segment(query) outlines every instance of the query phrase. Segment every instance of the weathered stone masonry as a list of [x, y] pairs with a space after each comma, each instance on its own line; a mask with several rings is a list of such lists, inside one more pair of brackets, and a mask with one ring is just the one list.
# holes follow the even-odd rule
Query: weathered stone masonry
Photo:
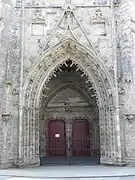
[[[94, 123], [99, 120], [100, 140], [100, 163], [120, 165], [127, 164], [134, 164], [135, 160], [135, 154], [134, 150], [135, 144], [135, 94], [134, 96], [135, 89], [134, 85], [135, 79], [134, 67], [135, 55], [135, 16], [134, 14], [135, 4], [133, 0], [116, 0], [112, 1], [88, 0], [85, 1], [81, 0], [54, 0], [38, 0], [34, 1], [30, 0], [0, 0], [0, 87], [0, 167], [3, 168], [13, 167], [40, 166], [40, 158], [45, 152], [43, 141], [44, 128], [47, 129], [46, 124], [48, 119], [59, 117], [63, 117], [69, 126], [71, 121], [80, 118], [84, 118]], [[89, 101], [82, 100], [79, 107], [76, 106], [74, 101], [66, 108], [59, 100], [60, 108], [54, 107], [56, 98], [65, 89], [81, 92]], [[69, 67], [73, 72], [67, 75], [65, 70], [68, 66], [68, 59], [71, 63]], [[91, 116], [92, 106], [94, 112]], [[53, 89], [57, 90], [55, 93]]]

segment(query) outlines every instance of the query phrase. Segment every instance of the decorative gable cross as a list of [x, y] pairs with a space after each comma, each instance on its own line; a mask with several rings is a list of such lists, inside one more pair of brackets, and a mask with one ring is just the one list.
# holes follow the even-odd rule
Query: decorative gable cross
[[72, 12], [74, 8], [72, 3], [71, 0], [66, 0], [65, 5], [63, 8], [66, 12]]

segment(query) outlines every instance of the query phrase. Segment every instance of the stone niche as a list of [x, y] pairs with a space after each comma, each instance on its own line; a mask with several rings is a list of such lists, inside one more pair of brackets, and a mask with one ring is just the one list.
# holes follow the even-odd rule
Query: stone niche
[[44, 36], [45, 25], [46, 25], [45, 19], [43, 15], [41, 14], [42, 12], [38, 9], [36, 9], [34, 13], [34, 17], [35, 16], [32, 20], [31, 25], [31, 35], [34, 36]]
[[44, 36], [44, 25], [43, 24], [33, 23], [32, 24], [32, 35], [35, 36]]
[[31, 32], [32, 36], [44, 36], [44, 31], [45, 23], [42, 19], [42, 21], [33, 21], [32, 23], [32, 27]]
[[106, 36], [107, 34], [107, 21], [106, 17], [104, 17], [100, 9], [97, 9], [95, 12], [95, 17], [94, 15], [91, 19], [90, 17], [90, 24], [92, 28], [92, 35], [99, 36]]
[[99, 35], [104, 36], [106, 35], [106, 27], [105, 22], [100, 22], [94, 21], [96, 22], [93, 22], [92, 30], [92, 34], [95, 35], [101, 36]]

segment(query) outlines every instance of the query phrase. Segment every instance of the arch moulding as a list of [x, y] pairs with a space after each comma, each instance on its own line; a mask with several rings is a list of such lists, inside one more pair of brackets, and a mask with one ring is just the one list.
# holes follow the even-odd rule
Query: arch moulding
[[42, 90], [47, 88], [47, 85], [56, 71], [61, 65], [65, 64], [69, 58], [83, 73], [92, 84], [94, 89], [99, 111], [100, 137], [100, 152], [101, 156], [100, 158], [100, 162], [106, 164], [122, 164], [122, 157], [120, 137], [119, 118], [116, 114], [117, 105], [115, 95], [116, 95], [115, 84], [106, 68], [102, 63], [99, 57], [96, 53], [80, 44], [73, 39], [67, 38], [69, 39], [64, 40], [53, 47], [47, 50], [40, 58], [31, 68], [29, 73], [24, 83], [23, 90], [23, 97], [22, 112], [23, 116], [20, 118], [19, 141], [19, 155], [20, 165], [40, 165], [39, 150], [39, 130], [40, 132], [39, 123], [39, 112], [41, 104], [42, 94]]

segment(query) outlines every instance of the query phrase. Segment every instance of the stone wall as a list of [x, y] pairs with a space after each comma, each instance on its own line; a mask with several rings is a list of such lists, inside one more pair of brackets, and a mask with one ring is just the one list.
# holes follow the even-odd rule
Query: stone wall
[[117, 46], [117, 51], [118, 73], [118, 80], [119, 98], [120, 112], [121, 126], [122, 140], [121, 138], [123, 145], [123, 156], [125, 157], [126, 163], [132, 163], [135, 156], [134, 149], [134, 126], [135, 113], [135, 108], [134, 103], [135, 105], [134, 86], [134, 60], [135, 62], [134, 55], [134, 44], [135, 42], [133, 38], [132, 25], [133, 24], [132, 19], [134, 15], [132, 10], [134, 10], [135, 5], [133, 1], [129, 1], [121, 0], [117, 5], [115, 8], [116, 16], [115, 15]]
[[[68, 34], [63, 34], [65, 33], [64, 29], [65, 27], [64, 21], [64, 17], [62, 22], [60, 22], [64, 12], [64, 6], [65, 2], [58, 0], [56, 1], [38, 1], [38, 6], [36, 6], [37, 1], [31, 2], [26, 2], [26, 5], [24, 17], [25, 21], [24, 44], [25, 49], [24, 54], [24, 77], [26, 77], [32, 64], [37, 61], [38, 58], [48, 46], [51, 47], [59, 42], [60, 38], [68, 36]], [[85, 45], [88, 43], [85, 36], [88, 36], [96, 50], [100, 55], [102, 60], [105, 64], [113, 76], [113, 70], [112, 47], [113, 42], [111, 30], [112, 26], [112, 11], [108, 5], [99, 8], [99, 4], [95, 7], [94, 1], [86, 1], [84, 4], [81, 0], [79, 1], [72, 1], [73, 4], [77, 4], [78, 6], [74, 11], [77, 19], [76, 21], [74, 16], [70, 18], [74, 21], [74, 28], [72, 25], [72, 34], [73, 32], [72, 38], [79, 39], [80, 43], [85, 43]], [[84, 28], [84, 35], [82, 32], [81, 27]], [[81, 26], [78, 28], [77, 20]], [[83, 6], [87, 6], [84, 9]], [[60, 23], [59, 26], [56, 24]], [[94, 7], [91, 6], [94, 4]], [[50, 41], [50, 37], [52, 37]], [[49, 44], [46, 43], [49, 42]]]
[[[20, 92], [23, 82], [24, 77], [24, 82], [30, 70], [32, 64], [36, 62], [39, 57], [48, 46], [52, 46], [59, 42], [59, 36], [70, 36], [74, 39], [75, 38], [82, 43], [89, 47], [93, 42], [93, 47], [100, 55], [102, 60], [111, 73], [112, 77], [114, 76], [113, 67], [112, 48], [113, 40], [111, 31], [112, 25], [111, 18], [112, 20], [112, 11], [108, 0], [108, 3], [96, 1], [85, 1], [86, 5], [82, 0], [78, 1], [72, 1], [73, 5], [70, 7], [74, 9], [75, 15], [76, 16], [72, 15], [70, 23], [73, 29], [73, 34], [64, 34], [65, 30], [62, 29], [66, 27], [65, 26], [66, 16], [63, 16], [62, 22], [60, 19], [64, 11], [65, 6], [64, 5], [66, 2], [60, 0], [54, 1], [18, 1], [15, 3], [14, 1], [9, 3], [3, 1], [3, 18], [5, 22], [4, 28], [1, 39], [3, 42], [1, 43], [3, 56], [3, 61], [1, 61], [3, 68], [2, 67], [3, 73], [2, 88], [1, 93], [3, 92], [2, 98], [6, 98], [1, 101], [3, 106], [2, 115], [4, 122], [2, 124], [2, 146], [1, 154], [5, 157], [1, 157], [3, 164], [7, 162], [12, 162], [12, 165], [6, 165], [10, 166], [14, 165], [17, 158], [18, 148], [18, 141], [17, 137], [18, 127], [21, 116], [17, 110], [23, 108], [20, 98], [20, 106], [19, 103], [19, 91], [21, 96], [22, 92]], [[52, 38], [49, 43], [47, 43], [51, 36]], [[90, 40], [88, 42], [87, 36]], [[58, 22], [60, 23], [58, 27]]]
[[[42, 54], [47, 51], [53, 46], [60, 42], [60, 40], [68, 37], [91, 49], [97, 55], [108, 71], [115, 88], [110, 91], [115, 91], [116, 97], [119, 91], [119, 102], [116, 102], [116, 108], [120, 108], [117, 112], [121, 122], [121, 137], [123, 157], [126, 157], [126, 162], [129, 163], [135, 158], [134, 149], [134, 139], [135, 101], [135, 89], [134, 85], [135, 81], [135, 72], [134, 68], [135, 60], [135, 17], [134, 13], [135, 5], [134, 0], [114, 0], [114, 9], [109, 0], [108, 1], [90, 0], [71, 0], [73, 2], [61, 0], [35, 0], [13, 1], [0, 0], [0, 21], [1, 25], [0, 30], [0, 52], [1, 56], [0, 65], [0, 129], [0, 137], [2, 137], [0, 141], [0, 157], [1, 167], [12, 167], [17, 163], [19, 148], [19, 134], [22, 126], [23, 131], [23, 111], [24, 105], [22, 99], [23, 90], [23, 85], [26, 81], [29, 73], [33, 65], [37, 63]], [[68, 11], [74, 13], [64, 13], [68, 3], [70, 5]], [[101, 73], [99, 69], [99, 73], [95, 75], [96, 79]], [[109, 97], [112, 93], [108, 90]], [[67, 24], [71, 27], [67, 30]], [[70, 18], [68, 19], [68, 14], [70, 14]], [[20, 126], [18, 124], [22, 122]], [[99, 68], [97, 64], [97, 69]]]
[[0, 86], [1, 90], [0, 91], [0, 95], [1, 99], [0, 100], [1, 106], [0, 110], [1, 115], [0, 120], [0, 131], [1, 133], [0, 138], [1, 136], [0, 144], [1, 142], [0, 149], [1, 164], [0, 166], [5, 167], [13, 166], [14, 163], [17, 158], [17, 145], [18, 117], [18, 108], [19, 102], [18, 104], [19, 86], [19, 60], [20, 42], [19, 38], [20, 34], [20, 31], [18, 27], [20, 26], [19, 19], [20, 14], [19, 12], [17, 13], [15, 8], [14, 7], [14, 2], [10, 1], [6, 1], [5, 0], [1, 1], [1, 14], [0, 12], [1, 18], [1, 30], [0, 34], [1, 38], [0, 51], [1, 56], [0, 67]]

